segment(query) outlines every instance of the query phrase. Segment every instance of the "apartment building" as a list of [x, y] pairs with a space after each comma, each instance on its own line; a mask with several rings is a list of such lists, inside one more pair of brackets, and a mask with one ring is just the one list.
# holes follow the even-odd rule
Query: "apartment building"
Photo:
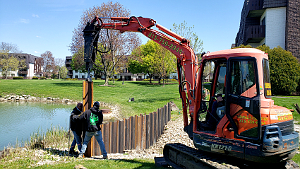
[[[18, 59], [19, 60], [25, 60], [26, 66], [25, 68], [16, 70], [8, 70], [7, 75], [8, 78], [12, 78], [17, 76], [21, 76], [25, 78], [23, 79], [32, 79], [33, 75], [34, 76], [40, 77], [43, 76], [43, 72], [42, 63], [43, 59], [40, 57], [35, 56], [30, 54], [22, 53], [9, 53], [9, 57], [14, 57]], [[0, 69], [0, 78], [3, 78], [5, 73], [4, 70], [3, 72], [1, 66]]]
[[241, 44], [248, 45], [255, 47], [262, 45], [266, 45], [272, 48], [279, 46], [286, 50], [290, 51], [292, 54], [300, 60], [300, 0], [245, 0], [243, 8], [241, 14], [240, 27], [238, 32], [236, 38], [235, 46], [240, 46]]

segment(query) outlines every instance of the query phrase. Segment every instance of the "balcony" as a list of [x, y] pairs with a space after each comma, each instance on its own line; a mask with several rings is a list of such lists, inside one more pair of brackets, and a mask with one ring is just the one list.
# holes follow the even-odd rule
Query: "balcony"
[[28, 71], [18, 71], [18, 74], [21, 75], [27, 75]]
[[247, 28], [246, 35], [246, 39], [247, 43], [258, 43], [262, 41], [265, 37], [265, 25], [258, 25], [254, 26], [250, 26]]
[[247, 6], [246, 7], [246, 11], [247, 17], [258, 17], [262, 16], [262, 15], [264, 11], [263, 6], [264, 0], [249, 0], [249, 2]]

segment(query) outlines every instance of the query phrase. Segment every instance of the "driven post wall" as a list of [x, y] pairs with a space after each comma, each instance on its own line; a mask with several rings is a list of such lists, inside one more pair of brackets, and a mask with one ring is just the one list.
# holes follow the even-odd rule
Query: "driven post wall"
[[[169, 102], [168, 104], [154, 112], [147, 115], [133, 116], [126, 119], [121, 120], [113, 122], [106, 123], [101, 125], [103, 139], [106, 149], [108, 153], [124, 153], [124, 151], [129, 150], [138, 149], [136, 150], [146, 149], [155, 144], [158, 139], [164, 131], [164, 127], [171, 118], [171, 107]], [[92, 156], [97, 156], [101, 155], [100, 147], [95, 141], [92, 147]]]

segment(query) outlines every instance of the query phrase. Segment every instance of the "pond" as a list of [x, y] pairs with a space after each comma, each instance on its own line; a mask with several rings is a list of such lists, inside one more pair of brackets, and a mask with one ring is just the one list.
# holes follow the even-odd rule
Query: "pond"
[[39, 132], [45, 132], [53, 126], [55, 127], [59, 126], [67, 130], [69, 127], [69, 117], [71, 112], [76, 105], [74, 104], [70, 105], [62, 104], [53, 104], [45, 103], [37, 102], [39, 103], [23, 102], [0, 102], [0, 116], [1, 114], [0, 123], [0, 151], [9, 145], [14, 146], [17, 140], [20, 143], [30, 140], [30, 136], [34, 133]]

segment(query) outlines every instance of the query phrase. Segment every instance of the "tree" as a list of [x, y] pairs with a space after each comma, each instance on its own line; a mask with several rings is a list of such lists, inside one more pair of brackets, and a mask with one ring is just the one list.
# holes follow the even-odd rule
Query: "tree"
[[61, 66], [63, 67], [60, 67], [59, 71], [59, 75], [60, 77], [59, 78], [65, 79], [67, 75], [68, 71], [66, 67], [65, 66]]
[[190, 45], [193, 50], [194, 50], [195, 54], [199, 54], [203, 52], [203, 42], [193, 30], [194, 28], [194, 24], [192, 27], [188, 27], [186, 21], [185, 21], [182, 23], [177, 25], [175, 22], [173, 25], [173, 30], [171, 29], [172, 31], [186, 39], [190, 40]]
[[[109, 48], [109, 52], [105, 53], [99, 53], [96, 57], [93, 69], [95, 73], [102, 71], [105, 77], [105, 84], [103, 85], [108, 85], [108, 80], [110, 75], [115, 71], [116, 67], [121, 67], [126, 61], [126, 56], [135, 48], [141, 44], [141, 40], [139, 38], [137, 34], [130, 32], [121, 33], [116, 30], [109, 30], [105, 31], [99, 31], [98, 49], [102, 51], [107, 51]], [[83, 43], [84, 45], [83, 33], [82, 31], [86, 25], [86, 23], [91, 21], [95, 16], [104, 17], [129, 17], [130, 15], [129, 10], [125, 9], [119, 2], [113, 3], [110, 1], [106, 3], [102, 3], [101, 7], [95, 6], [85, 11], [84, 12], [80, 20], [79, 26], [73, 32], [72, 42], [70, 48], [71, 52], [77, 57], [73, 59], [72, 58], [73, 66], [81, 69], [86, 65], [82, 62], [83, 58]], [[78, 61], [81, 63], [74, 63]]]
[[65, 66], [65, 60], [60, 58], [54, 58], [55, 66], [55, 68], [53, 70], [52, 75], [54, 79], [57, 75], [59, 80], [61, 76], [60, 71], [63, 66]]
[[43, 53], [42, 52], [41, 56], [43, 59], [43, 69], [45, 76], [45, 77], [49, 77], [52, 73], [53, 72], [55, 67], [55, 63], [54, 58], [51, 52], [49, 51], [47, 51]]
[[140, 72], [147, 73], [150, 77], [150, 83], [152, 83], [151, 80], [152, 78], [156, 73], [159, 77], [159, 81], [164, 78], [172, 72], [175, 72], [176, 63], [176, 59], [175, 55], [174, 55], [166, 49], [162, 47], [162, 46], [151, 40], [150, 40], [144, 45], [142, 45], [138, 48], [132, 52], [132, 56], [135, 56], [140, 58], [138, 59], [132, 59], [128, 62], [130, 66], [129, 71], [133, 73], [142, 73]]
[[8, 73], [10, 70], [14, 71], [18, 69], [24, 69], [26, 66], [24, 59], [19, 61], [18, 59], [9, 54], [10, 53], [14, 52], [16, 53], [20, 53], [23, 51], [20, 51], [16, 45], [8, 43], [2, 42], [1, 41], [0, 50], [0, 67], [2, 68], [2, 72], [6, 72], [1, 74], [5, 74], [5, 78], [7, 79]]

